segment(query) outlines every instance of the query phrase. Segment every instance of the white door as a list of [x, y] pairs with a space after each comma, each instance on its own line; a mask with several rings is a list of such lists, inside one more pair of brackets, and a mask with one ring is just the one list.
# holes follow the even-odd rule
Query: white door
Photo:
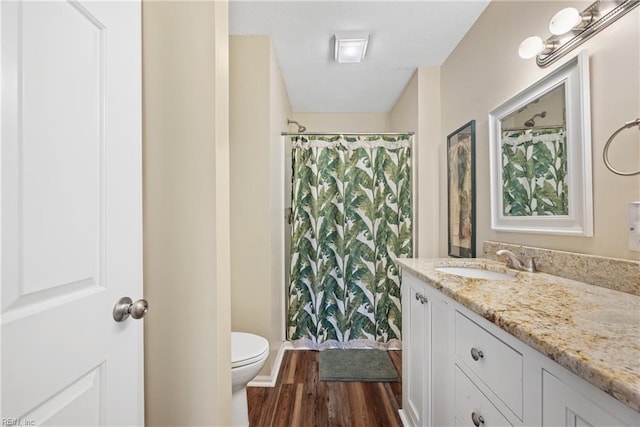
[[1, 417], [3, 425], [143, 425], [142, 320], [129, 319], [118, 324], [112, 317], [113, 306], [120, 297], [128, 296], [135, 300], [142, 297], [141, 192], [141, 46], [139, 2], [55, 1], [0, 2], [1, 33], [1, 194]]

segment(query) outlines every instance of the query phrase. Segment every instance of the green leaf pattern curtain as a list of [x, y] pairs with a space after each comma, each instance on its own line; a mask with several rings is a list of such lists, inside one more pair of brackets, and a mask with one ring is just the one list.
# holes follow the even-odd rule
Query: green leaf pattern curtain
[[567, 165], [566, 134], [564, 128], [530, 129], [520, 131], [504, 131], [502, 139], [503, 191], [503, 214], [507, 216], [568, 215], [568, 189], [566, 177]]
[[314, 348], [340, 347], [400, 348], [401, 336], [400, 277], [395, 257], [412, 257], [411, 167], [411, 135], [350, 136], [346, 135], [304, 136], [292, 137], [293, 154], [291, 269], [288, 314], [288, 337], [297, 347]]

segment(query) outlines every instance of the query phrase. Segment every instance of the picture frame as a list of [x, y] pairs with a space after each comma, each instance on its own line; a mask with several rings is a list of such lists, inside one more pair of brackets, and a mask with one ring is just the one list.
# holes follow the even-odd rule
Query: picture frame
[[475, 120], [471, 120], [447, 136], [447, 172], [448, 206], [448, 255], [457, 258], [474, 258], [476, 254], [475, 246], [476, 222], [475, 142]]

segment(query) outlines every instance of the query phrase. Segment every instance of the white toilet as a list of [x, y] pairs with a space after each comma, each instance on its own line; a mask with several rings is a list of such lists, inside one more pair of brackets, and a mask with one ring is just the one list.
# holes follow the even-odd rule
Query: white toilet
[[246, 390], [247, 385], [259, 372], [263, 366], [269, 354], [269, 344], [267, 340], [260, 336], [248, 333], [238, 332], [232, 332], [231, 342], [232, 356], [232, 422], [234, 426], [249, 426], [247, 397]]

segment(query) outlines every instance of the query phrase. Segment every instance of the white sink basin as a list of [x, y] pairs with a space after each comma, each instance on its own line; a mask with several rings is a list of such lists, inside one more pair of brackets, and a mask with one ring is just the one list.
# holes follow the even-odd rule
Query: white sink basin
[[441, 267], [435, 267], [435, 270], [444, 273], [465, 277], [470, 278], [490, 280], [517, 280], [514, 275], [488, 270], [476, 267], [466, 267], [445, 266]]

